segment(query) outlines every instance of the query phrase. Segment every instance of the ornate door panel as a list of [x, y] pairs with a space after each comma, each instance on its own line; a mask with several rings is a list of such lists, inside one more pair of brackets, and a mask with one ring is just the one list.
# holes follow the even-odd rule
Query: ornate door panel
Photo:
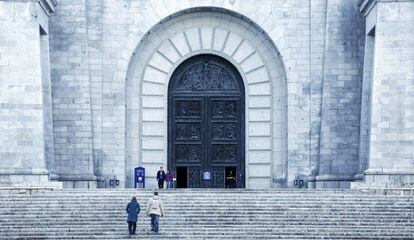
[[[235, 68], [227, 61], [219, 57], [211, 55], [198, 55], [187, 60], [178, 67], [172, 76], [169, 87], [168, 116], [168, 168], [175, 173], [176, 167], [188, 167], [188, 187], [224, 187], [225, 167], [237, 167], [237, 172], [244, 173], [244, 87], [240, 76]], [[203, 180], [203, 172], [211, 172], [211, 180]], [[244, 176], [237, 183], [238, 187], [244, 187]]]
[[212, 187], [215, 188], [223, 188], [225, 183], [225, 175], [224, 177], [225, 172], [224, 168], [219, 166], [220, 167], [213, 167], [212, 170]]
[[189, 167], [188, 176], [189, 182], [188, 186], [191, 188], [197, 188], [201, 187], [201, 182], [200, 184], [201, 178], [201, 174], [200, 167]]

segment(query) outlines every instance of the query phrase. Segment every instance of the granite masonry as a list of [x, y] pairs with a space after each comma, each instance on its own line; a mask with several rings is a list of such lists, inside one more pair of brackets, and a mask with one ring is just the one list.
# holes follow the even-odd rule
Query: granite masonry
[[414, 0], [224, 0], [218, 1], [172, 0], [0, 0], [0, 186], [45, 186], [73, 188], [109, 187], [109, 179], [117, 178], [121, 187], [133, 187], [134, 167], [143, 166], [147, 170], [147, 187], [155, 187], [155, 173], [161, 165], [168, 167], [168, 83], [175, 69], [188, 58], [201, 54], [217, 55], [229, 61], [240, 73], [245, 89], [245, 170], [246, 188], [268, 188], [293, 187], [295, 180], [301, 180], [310, 188], [395, 187], [414, 186], [414, 41]]

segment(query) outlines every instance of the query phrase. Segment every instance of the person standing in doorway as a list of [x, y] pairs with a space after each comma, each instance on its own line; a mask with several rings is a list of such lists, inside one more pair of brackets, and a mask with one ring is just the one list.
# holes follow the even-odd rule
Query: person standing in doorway
[[134, 196], [131, 201], [127, 204], [126, 211], [128, 214], [128, 218], [127, 218], [129, 233], [131, 235], [135, 235], [136, 231], [136, 225], [138, 217], [138, 213], [140, 212], [140, 206], [135, 196]]
[[151, 217], [151, 231], [152, 231], [156, 234], [158, 234], [159, 230], [159, 217], [164, 215], [164, 208], [163, 203], [159, 196], [158, 197], [158, 192], [154, 192], [154, 196], [148, 201], [146, 215], [150, 217]]
[[230, 170], [227, 176], [226, 177], [226, 188], [236, 188], [236, 179], [233, 173], [234, 172]]
[[157, 176], [156, 178], [158, 182], [158, 185], [159, 189], [163, 189], [164, 187], [164, 182], [166, 178], [166, 175], [164, 171], [162, 166], [161, 166], [159, 171], [157, 172]]
[[166, 188], [168, 189], [172, 188], [172, 185], [173, 177], [170, 171], [168, 170], [167, 169], [166, 178], [166, 185], [167, 183]]

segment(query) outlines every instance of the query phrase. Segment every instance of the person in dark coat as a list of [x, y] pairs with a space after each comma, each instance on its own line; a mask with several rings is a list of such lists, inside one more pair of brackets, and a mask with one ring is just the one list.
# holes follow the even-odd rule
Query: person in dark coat
[[137, 201], [136, 197], [133, 197], [131, 201], [127, 204], [126, 211], [128, 213], [128, 217], [127, 220], [128, 224], [129, 234], [134, 235], [135, 235], [136, 229], [136, 225], [138, 217], [138, 213], [140, 212], [140, 205]]
[[166, 174], [165, 173], [162, 166], [161, 166], [159, 171], [157, 172], [157, 176], [156, 178], [158, 182], [158, 187], [161, 189], [165, 188], [164, 187], [164, 182], [166, 178]]
[[226, 177], [226, 188], [236, 188], [236, 179], [232, 171], [230, 170], [228, 175]]

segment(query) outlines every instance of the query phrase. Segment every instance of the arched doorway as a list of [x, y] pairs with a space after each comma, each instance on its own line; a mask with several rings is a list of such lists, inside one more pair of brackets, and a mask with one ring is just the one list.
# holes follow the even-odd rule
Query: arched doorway
[[168, 90], [168, 167], [177, 179], [177, 187], [188, 187], [192, 188], [205, 187], [219, 188], [230, 187], [245, 187], [245, 105], [244, 86], [238, 70], [228, 61], [215, 55], [201, 54], [188, 59], [178, 66], [171, 78]]

